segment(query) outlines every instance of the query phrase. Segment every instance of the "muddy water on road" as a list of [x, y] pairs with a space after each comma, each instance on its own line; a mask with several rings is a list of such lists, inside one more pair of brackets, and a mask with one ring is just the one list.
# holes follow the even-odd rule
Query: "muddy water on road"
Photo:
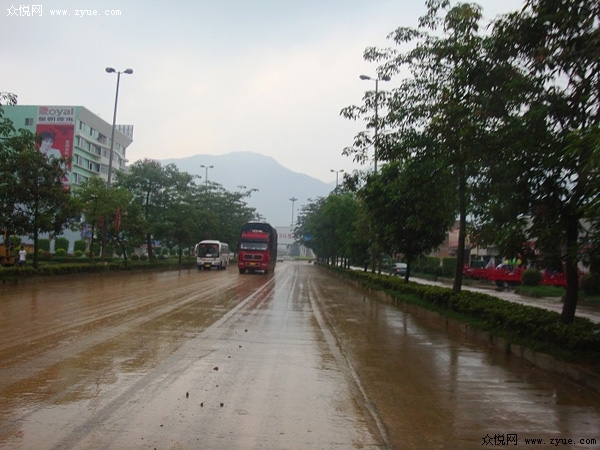
[[567, 437], [576, 443], [562, 448], [600, 448], [600, 399], [567, 383], [491, 349], [466, 341], [462, 335], [453, 336], [437, 330], [424, 321], [403, 313], [396, 308], [373, 299], [369, 293], [341, 284], [328, 282], [323, 273], [312, 276], [315, 299], [335, 299], [321, 304], [343, 350], [353, 363], [370, 401], [375, 405], [390, 435], [394, 448], [469, 448], [516, 443], [524, 446], [526, 438], [542, 438], [545, 443], [536, 448], [556, 448], [550, 441]]
[[279, 264], [274, 276], [240, 275], [232, 270], [204, 272], [189, 271], [53, 281], [30, 285], [0, 286], [0, 448], [47, 449], [171, 449], [298, 449], [327, 448], [469, 449], [515, 442], [524, 447], [526, 438], [541, 438], [546, 443], [535, 448], [555, 448], [549, 440], [563, 437], [576, 442], [559, 448], [600, 449], [600, 424], [600, 400], [534, 368], [513, 362], [506, 356], [442, 332], [363, 291], [334, 278], [312, 265], [296, 263]]
[[344, 368], [338, 366], [317, 326], [308, 299], [298, 289], [296, 272], [280, 269], [275, 277], [242, 275], [232, 272], [187, 272], [79, 280], [65, 285], [63, 281], [3, 288], [0, 307], [0, 448], [68, 449], [195, 448], [221, 449], [246, 448], [384, 448], [371, 419], [355, 401], [353, 391], [345, 383]]

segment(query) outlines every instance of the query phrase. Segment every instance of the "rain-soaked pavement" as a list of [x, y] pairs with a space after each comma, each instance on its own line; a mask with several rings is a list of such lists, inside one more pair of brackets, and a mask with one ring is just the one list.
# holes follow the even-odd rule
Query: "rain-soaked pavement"
[[465, 449], [490, 447], [600, 449], [600, 398], [494, 350], [444, 332], [309, 264], [286, 262], [278, 265], [274, 275], [241, 275], [235, 270], [205, 272], [191, 271], [56, 279], [13, 285], [0, 285], [0, 449]]

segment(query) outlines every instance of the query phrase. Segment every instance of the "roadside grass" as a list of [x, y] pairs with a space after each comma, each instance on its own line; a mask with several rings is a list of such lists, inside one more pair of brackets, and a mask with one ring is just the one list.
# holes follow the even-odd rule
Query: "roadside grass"
[[538, 286], [517, 286], [514, 291], [516, 294], [520, 295], [534, 298], [549, 297], [561, 297], [565, 294], [565, 290], [563, 287], [559, 287], [547, 285], [540, 285]]
[[581, 304], [584, 304], [588, 306], [595, 307], [600, 309], [600, 296], [596, 295], [587, 295], [585, 294], [580, 291], [580, 300]]
[[188, 269], [196, 267], [196, 262], [185, 259], [179, 264], [178, 258], [171, 258], [140, 261], [125, 260], [118, 258], [112, 258], [104, 260], [96, 259], [92, 260], [84, 258], [57, 258], [53, 260], [41, 260], [37, 269], [34, 269], [30, 262], [24, 267], [15, 266], [5, 267], [0, 267], [0, 283], [14, 284], [27, 279], [52, 276], [71, 275], [77, 276], [87, 273], [130, 272], [148, 270], [162, 271], [167, 270]]

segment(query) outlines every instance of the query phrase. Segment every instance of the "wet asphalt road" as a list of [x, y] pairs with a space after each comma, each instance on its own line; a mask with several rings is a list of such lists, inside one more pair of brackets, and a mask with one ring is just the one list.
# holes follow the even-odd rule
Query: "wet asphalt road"
[[[0, 286], [0, 449], [462, 449], [494, 447], [600, 449], [600, 398], [497, 352], [444, 332], [308, 264], [287, 262], [278, 265], [274, 275], [241, 275], [235, 270], [203, 272], [193, 271], [55, 279], [42, 282]], [[545, 444], [531, 444], [525, 439], [541, 439]]]

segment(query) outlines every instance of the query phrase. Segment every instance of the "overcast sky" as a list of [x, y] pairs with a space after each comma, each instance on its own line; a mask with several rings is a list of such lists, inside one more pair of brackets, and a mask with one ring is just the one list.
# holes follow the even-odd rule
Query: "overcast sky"
[[[199, 154], [224, 154], [236, 151], [250, 151], [271, 156], [287, 168], [329, 182], [336, 179], [330, 169], [351, 171], [361, 166], [341, 154], [344, 147], [351, 145], [355, 134], [366, 127], [364, 123], [345, 120], [338, 114], [343, 107], [361, 103], [364, 92], [374, 88], [374, 82], [359, 80], [359, 74], [375, 75], [376, 66], [365, 62], [362, 57], [365, 47], [392, 45], [385, 37], [400, 25], [416, 27], [418, 18], [425, 12], [425, 0], [180, 0], [171, 2], [150, 0], [35, 0], [43, 9], [33, 12], [33, 5], [3, 0], [4, 9], [0, 19], [0, 60], [2, 67], [0, 90], [17, 94], [19, 104], [82, 105], [112, 123], [116, 75], [104, 72], [107, 65], [121, 71], [132, 68], [134, 74], [121, 76], [117, 123], [134, 124], [134, 142], [127, 151], [130, 163], [146, 157], [156, 159], [176, 158]], [[486, 19], [520, 8], [524, 0], [480, 0]], [[77, 16], [77, 10], [97, 10], [98, 16]], [[53, 9], [66, 10], [69, 15], [60, 17], [51, 15]], [[105, 10], [112, 10], [115, 15], [105, 15]]]

